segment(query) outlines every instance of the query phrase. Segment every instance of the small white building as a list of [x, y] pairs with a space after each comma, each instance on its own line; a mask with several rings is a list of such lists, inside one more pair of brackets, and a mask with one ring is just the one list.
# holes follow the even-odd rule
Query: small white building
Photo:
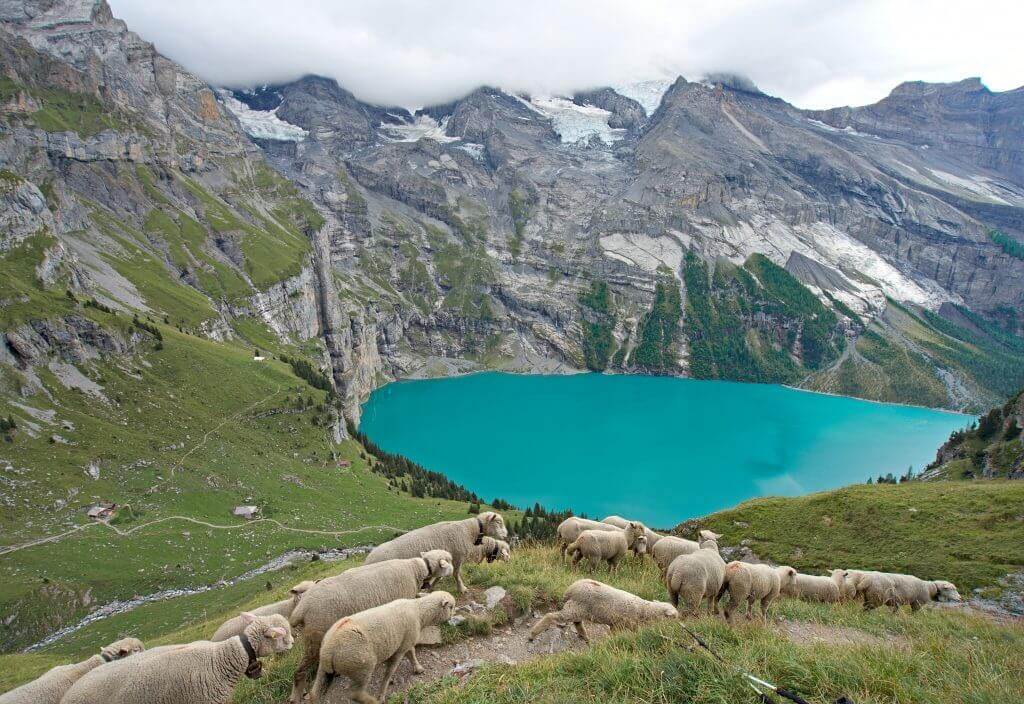
[[259, 507], [250, 505], [246, 506], [238, 506], [234, 508], [233, 515], [242, 517], [246, 520], [252, 520], [259, 514]]
[[92, 519], [101, 521], [110, 519], [114, 514], [116, 508], [116, 504], [109, 502], [102, 502], [91, 507], [88, 512], [88, 517]]

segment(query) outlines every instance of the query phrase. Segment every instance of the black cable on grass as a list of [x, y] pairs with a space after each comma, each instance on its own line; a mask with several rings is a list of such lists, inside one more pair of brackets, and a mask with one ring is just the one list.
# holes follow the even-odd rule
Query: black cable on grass
[[[748, 684], [758, 695], [760, 701], [770, 704], [775, 701], [768, 693], [764, 692], [761, 688], [767, 689], [772, 693], [798, 704], [809, 704], [809, 702], [793, 691], [776, 686], [766, 681], [731, 666], [715, 651], [711, 648], [709, 644], [696, 633], [680, 621], [680, 627], [688, 634], [705, 650], [722, 665], [737, 672], [746, 679]], [[835, 704], [855, 704], [845, 696], [839, 699]]]

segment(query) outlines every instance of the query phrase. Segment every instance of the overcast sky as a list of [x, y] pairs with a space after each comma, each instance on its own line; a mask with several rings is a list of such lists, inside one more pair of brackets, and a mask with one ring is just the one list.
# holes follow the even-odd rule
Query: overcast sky
[[367, 102], [415, 107], [447, 101], [483, 84], [532, 93], [566, 93], [590, 87], [681, 74], [694, 81], [706, 73], [726, 71], [747, 75], [766, 92], [807, 108], [865, 104], [877, 101], [901, 81], [914, 79], [947, 81], [978, 75], [994, 91], [1024, 85], [1024, 57], [1019, 36], [1024, 23], [1024, 2], [993, 0], [919, 2], [902, 0], [346, 0], [109, 0], [115, 14], [162, 52], [214, 84], [238, 87], [291, 80], [309, 72], [329, 76]]

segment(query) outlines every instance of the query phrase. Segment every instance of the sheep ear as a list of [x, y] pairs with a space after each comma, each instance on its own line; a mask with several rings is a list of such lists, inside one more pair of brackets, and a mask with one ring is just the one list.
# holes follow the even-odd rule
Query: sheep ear
[[250, 612], [241, 612], [240, 616], [244, 624], [248, 625], [252, 623], [256, 620], [256, 616]]

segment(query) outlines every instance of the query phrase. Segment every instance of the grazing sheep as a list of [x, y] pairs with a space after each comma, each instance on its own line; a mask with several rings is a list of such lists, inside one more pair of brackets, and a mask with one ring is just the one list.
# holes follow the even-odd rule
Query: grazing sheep
[[559, 524], [556, 530], [557, 541], [563, 560], [567, 551], [568, 545], [576, 541], [584, 530], [600, 530], [611, 532], [617, 530], [621, 530], [621, 528], [610, 524], [577, 517], [569, 517]]
[[475, 517], [462, 520], [436, 523], [410, 531], [392, 540], [377, 546], [367, 556], [365, 564], [372, 564], [386, 560], [416, 557], [426, 550], [447, 550], [451, 555], [458, 593], [465, 593], [466, 589], [462, 579], [461, 570], [462, 563], [468, 559], [474, 546], [480, 545], [484, 537], [488, 536], [501, 540], [507, 538], [507, 530], [501, 515], [494, 512], [484, 512]]
[[856, 597], [856, 587], [851, 576], [847, 570], [837, 569], [832, 569], [829, 576], [839, 585], [840, 597], [840, 601], [845, 602], [853, 601]]
[[485, 561], [489, 563], [497, 561], [509, 562], [511, 554], [511, 547], [507, 542], [489, 537], [485, 535], [480, 545], [474, 547], [467, 559], [467, 561], [477, 564]]
[[95, 669], [77, 682], [63, 698], [60, 704], [226, 704], [232, 699], [236, 685], [243, 676], [259, 677], [259, 658], [287, 651], [292, 647], [293, 641], [288, 622], [282, 615], [274, 614], [259, 617], [245, 612], [242, 616], [247, 623], [242, 635], [221, 642], [199, 641], [184, 645], [160, 648]]
[[[662, 536], [654, 547], [649, 549], [654, 560], [660, 569], [663, 578], [668, 567], [674, 559], [680, 555], [696, 552], [700, 547], [699, 542], [686, 539], [675, 536]], [[699, 540], [713, 540], [717, 542], [721, 535], [708, 530], [700, 530], [699, 535]]]
[[583, 531], [577, 539], [567, 547], [567, 552], [572, 558], [573, 568], [577, 565], [581, 559], [588, 558], [592, 569], [596, 569], [600, 562], [607, 561], [612, 572], [617, 571], [618, 563], [630, 549], [637, 554], [646, 552], [646, 538], [643, 525], [633, 521], [624, 529], [615, 529], [614, 531], [590, 530]]
[[842, 570], [834, 570], [830, 576], [816, 576], [797, 573], [791, 581], [781, 587], [781, 593], [787, 596], [795, 597], [807, 601], [830, 603], [837, 603], [843, 600], [843, 589], [845, 585], [845, 576]]
[[135, 638], [125, 638], [116, 641], [100, 649], [99, 653], [81, 662], [54, 667], [38, 678], [0, 696], [0, 704], [58, 704], [75, 683], [88, 673], [108, 663], [134, 655], [144, 650], [143, 644]]
[[[664, 536], [644, 526], [644, 530], [647, 541], [647, 550], [649, 554], [652, 549]], [[621, 529], [625, 529], [631, 521], [616, 515], [612, 515], [605, 518], [600, 522], [615, 526]]]
[[647, 601], [631, 593], [615, 588], [592, 579], [582, 579], [573, 583], [564, 593], [562, 609], [547, 614], [534, 625], [529, 634], [529, 640], [533, 641], [538, 635], [554, 625], [563, 628], [571, 622], [580, 636], [585, 642], [589, 640], [583, 621], [608, 625], [613, 630], [632, 629], [651, 621], [676, 618], [677, 614], [675, 607], [667, 602]]
[[767, 621], [768, 609], [784, 587], [789, 587], [797, 574], [794, 568], [787, 566], [774, 567], [767, 565], [733, 561], [726, 566], [724, 590], [729, 591], [730, 599], [725, 608], [726, 621], [731, 621], [733, 612], [745, 602], [747, 620], [753, 619], [754, 602], [760, 602], [762, 620]]
[[866, 572], [857, 572], [854, 582], [858, 596], [863, 598], [865, 611], [884, 605], [890, 606], [895, 613], [901, 605], [909, 605], [914, 613], [929, 601], [962, 601], [960, 594], [952, 583], [944, 580], [926, 581], [912, 575], [896, 573]]
[[453, 568], [451, 554], [443, 550], [432, 550], [413, 558], [384, 561], [351, 569], [329, 578], [321, 580], [305, 593], [290, 618], [292, 628], [301, 630], [303, 654], [294, 676], [293, 688], [289, 700], [293, 704], [299, 704], [317, 666], [322, 639], [333, 624], [342, 618], [398, 599], [413, 598], [432, 582], [452, 574]]
[[726, 564], [719, 554], [717, 539], [706, 539], [701, 542], [700, 549], [693, 553], [681, 555], [675, 558], [666, 570], [665, 581], [672, 604], [682, 612], [681, 601], [695, 617], [699, 613], [700, 606], [704, 598], [708, 599], [710, 611], [714, 614], [718, 614], [718, 604], [724, 582]]
[[[340, 619], [324, 637], [316, 679], [308, 697], [310, 703], [317, 702], [326, 692], [337, 675], [345, 675], [352, 683], [346, 694], [361, 704], [375, 704], [386, 699], [387, 690], [394, 672], [403, 657], [408, 657], [418, 675], [423, 669], [414, 651], [422, 629], [440, 624], [452, 617], [456, 600], [450, 593], [439, 591], [417, 599], [401, 599]], [[385, 662], [386, 667], [377, 699], [367, 692], [367, 686], [377, 666]]]
[[[304, 593], [317, 582], [310, 580], [304, 580], [290, 589], [290, 598], [254, 609], [250, 613], [259, 616], [274, 614], [278, 614], [288, 618]], [[242, 616], [235, 616], [227, 621], [218, 628], [210, 640], [214, 642], [219, 642], [241, 634], [244, 630], [245, 624]]]

